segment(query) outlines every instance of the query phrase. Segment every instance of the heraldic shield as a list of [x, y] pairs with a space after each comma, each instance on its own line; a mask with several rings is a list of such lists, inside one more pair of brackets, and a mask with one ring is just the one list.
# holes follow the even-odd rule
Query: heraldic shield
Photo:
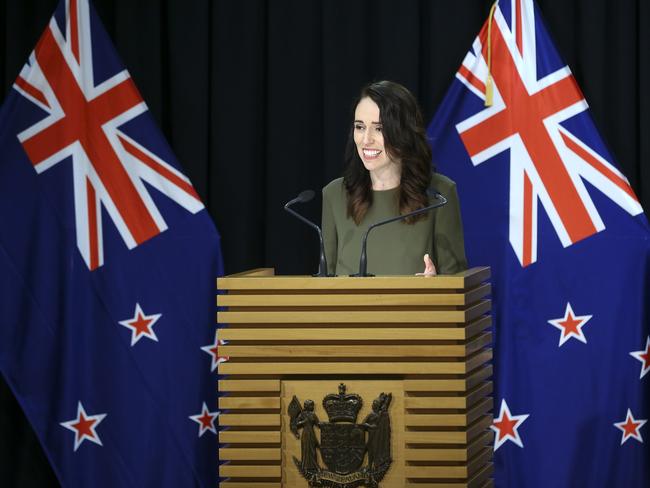
[[[341, 382], [338, 394], [331, 393], [324, 397], [322, 404], [329, 417], [329, 422], [320, 422], [314, 411], [314, 402], [306, 399], [303, 409], [295, 395], [288, 407], [288, 413], [290, 417], [290, 429], [301, 442], [301, 460], [293, 458], [296, 466], [311, 487], [350, 488], [365, 486], [371, 488], [378, 488], [392, 462], [390, 450], [391, 431], [388, 410], [393, 395], [382, 393], [373, 401], [372, 411], [360, 425], [356, 423], [358, 414], [363, 404], [363, 400], [359, 395], [346, 393], [346, 386]], [[322, 459], [328, 469], [322, 469], [318, 462], [317, 450], [320, 450]], [[316, 428], [320, 429], [320, 444], [316, 436]], [[368, 463], [362, 466], [367, 453]]]
[[321, 435], [321, 444], [320, 448], [323, 461], [331, 471], [341, 474], [347, 474], [360, 468], [363, 461], [366, 450], [365, 433], [359, 425], [351, 424], [324, 423], [320, 425]]

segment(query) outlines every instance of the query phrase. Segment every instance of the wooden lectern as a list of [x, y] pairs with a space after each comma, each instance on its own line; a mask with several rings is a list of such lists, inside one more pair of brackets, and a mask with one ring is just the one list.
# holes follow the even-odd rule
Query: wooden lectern
[[[373, 413], [381, 394], [390, 394], [390, 456], [393, 461], [377, 485], [381, 488], [483, 488], [492, 486], [492, 366], [490, 301], [489, 268], [474, 268], [460, 274], [434, 277], [394, 276], [360, 278], [346, 277], [321, 278], [298, 276], [274, 276], [273, 269], [259, 269], [218, 279], [217, 305], [226, 308], [218, 313], [218, 338], [228, 342], [219, 347], [219, 355], [230, 359], [220, 365], [219, 398], [220, 451], [222, 488], [307, 488], [309, 484], [298, 468], [307, 439], [298, 438], [291, 430], [290, 404], [295, 396], [301, 406], [309, 399], [321, 424], [332, 423], [333, 409], [352, 408], [357, 419], [343, 428], [342, 451], [331, 451], [332, 438], [324, 439], [326, 424], [313, 429], [320, 438], [316, 460], [330, 478], [356, 486], [367, 486], [358, 480], [363, 474], [338, 474], [330, 467], [334, 457], [344, 464], [355, 456], [362, 456], [370, 471], [370, 443], [359, 450], [347, 445], [371, 437]], [[342, 383], [347, 397], [337, 405], [335, 397]], [[327, 394], [332, 408], [324, 409]]]

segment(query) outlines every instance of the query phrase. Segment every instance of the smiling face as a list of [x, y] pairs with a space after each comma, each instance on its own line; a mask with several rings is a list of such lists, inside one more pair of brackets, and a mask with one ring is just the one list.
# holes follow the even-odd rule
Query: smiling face
[[360, 100], [355, 110], [354, 125], [354, 141], [356, 145], [359, 157], [368, 171], [378, 173], [399, 171], [399, 164], [391, 159], [385, 148], [379, 107], [370, 97], [365, 97]]

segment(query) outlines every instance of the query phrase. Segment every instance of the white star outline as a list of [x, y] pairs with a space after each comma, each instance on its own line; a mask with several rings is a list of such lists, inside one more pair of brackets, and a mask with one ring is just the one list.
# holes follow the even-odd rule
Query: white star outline
[[[74, 419], [60, 423], [61, 426], [75, 433], [75, 442], [73, 450], [75, 453], [85, 439], [98, 445], [103, 446], [103, 445], [96, 431], [97, 426], [102, 422], [107, 415], [106, 413], [93, 415], [88, 416], [81, 402], [78, 401], [77, 415]], [[74, 427], [74, 424], [78, 424], [81, 418], [82, 417], [86, 420], [94, 420], [95, 422], [89, 427], [93, 435], [89, 435], [84, 432], [79, 437], [79, 430]]]
[[[132, 318], [119, 321], [119, 324], [131, 330], [131, 346], [133, 347], [141, 338], [146, 337], [154, 341], [158, 342], [158, 339], [153, 328], [153, 327], [163, 314], [158, 313], [158, 314], [145, 315], [139, 303], [137, 301], [134, 314]], [[138, 329], [131, 324], [139, 319], [139, 317], [145, 320], [151, 320], [151, 323], [147, 325], [150, 332], [144, 332], [138, 333]]]
[[[201, 437], [205, 432], [210, 431], [216, 435], [217, 431], [214, 423], [221, 411], [210, 412], [205, 402], [203, 402], [202, 406], [202, 410], [200, 414], [189, 416], [189, 418], [199, 424], [199, 432], [198, 437]], [[207, 414], [211, 417], [210, 426], [206, 427], [200, 419]]]
[[[493, 424], [489, 426], [495, 432], [494, 445], [493, 450], [496, 452], [505, 442], [510, 441], [522, 449], [524, 446], [518, 431], [518, 429], [531, 414], [512, 415], [504, 397], [501, 403], [499, 417], [493, 420]], [[494, 424], [502, 422], [504, 418], [504, 414], [508, 419], [516, 421], [515, 425], [513, 426], [514, 436], [508, 432], [504, 437], [500, 438], [500, 429], [494, 425]]]
[[[616, 428], [622, 431], [622, 436], [620, 445], [623, 445], [628, 439], [633, 438], [643, 444], [643, 439], [639, 431], [643, 427], [647, 421], [647, 419], [635, 419], [631, 412], [630, 408], [628, 408], [626, 418], [624, 421], [618, 422], [613, 424]], [[635, 428], [635, 432], [627, 435], [624, 425], [628, 423], [630, 420], [634, 423], [639, 423], [639, 425]]]
[[642, 357], [644, 355], [650, 355], [650, 335], [647, 338], [645, 349], [640, 351], [635, 351], [628, 353], [633, 357], [641, 362], [642, 366], [640, 374], [639, 379], [642, 379], [650, 370], [650, 356], [647, 360]]
[[[572, 309], [570, 302], [568, 302], [565, 310], [564, 317], [555, 319], [548, 320], [548, 323], [561, 331], [558, 347], [560, 347], [571, 338], [577, 339], [579, 341], [586, 344], [587, 340], [582, 330], [582, 329], [593, 316], [594, 315], [587, 315], [577, 316]], [[576, 327], [578, 332], [571, 331], [567, 334], [565, 334], [566, 328], [561, 325], [564, 322], [566, 322], [570, 315], [573, 320], [579, 320], [580, 322]]]
[[223, 345], [227, 345], [229, 343], [227, 341], [218, 339], [218, 330], [215, 334], [215, 339], [214, 343], [199, 348], [210, 355], [212, 360], [211, 365], [211, 373], [217, 369], [218, 365], [229, 360], [229, 356], [224, 355], [222, 356], [216, 354], [211, 350]]

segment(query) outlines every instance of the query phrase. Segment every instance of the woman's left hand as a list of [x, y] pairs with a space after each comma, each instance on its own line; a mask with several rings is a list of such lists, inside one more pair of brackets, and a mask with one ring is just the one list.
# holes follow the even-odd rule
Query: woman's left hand
[[423, 273], [416, 273], [417, 276], [433, 276], [437, 275], [437, 272], [435, 266], [433, 262], [428, 254], [424, 254], [424, 259], [425, 269]]

